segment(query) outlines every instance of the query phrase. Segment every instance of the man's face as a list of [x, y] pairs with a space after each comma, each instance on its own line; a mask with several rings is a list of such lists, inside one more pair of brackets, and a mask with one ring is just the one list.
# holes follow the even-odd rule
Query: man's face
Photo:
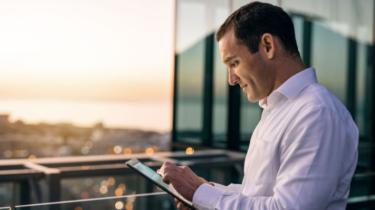
[[222, 60], [227, 67], [228, 71], [228, 82], [230, 85], [234, 85], [238, 84], [246, 94], [249, 101], [255, 102], [268, 96], [272, 92], [274, 84], [273, 82], [274, 74], [267, 58], [262, 52], [261, 46], [257, 53], [251, 53], [247, 47], [239, 42], [235, 37], [233, 29], [230, 29], [219, 41], [219, 47]]

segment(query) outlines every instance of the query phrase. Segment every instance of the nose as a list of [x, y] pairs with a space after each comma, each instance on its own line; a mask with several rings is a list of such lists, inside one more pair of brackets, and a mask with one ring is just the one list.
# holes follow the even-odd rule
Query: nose
[[240, 79], [233, 71], [229, 69], [228, 72], [228, 81], [229, 85], [233, 86], [239, 83]]

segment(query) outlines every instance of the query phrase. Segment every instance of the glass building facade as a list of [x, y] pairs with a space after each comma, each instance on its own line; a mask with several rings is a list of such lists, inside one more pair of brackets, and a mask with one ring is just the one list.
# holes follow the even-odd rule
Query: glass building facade
[[[213, 34], [229, 14], [250, 1], [236, 0], [176, 0], [176, 23], [175, 56], [174, 114], [172, 138], [174, 148], [178, 150], [190, 146], [200, 148], [213, 147], [246, 152], [252, 132], [260, 118], [261, 110], [258, 105], [249, 103], [237, 87], [228, 86], [225, 66], [221, 63], [217, 44]], [[319, 82], [324, 85], [344, 103], [357, 123], [360, 131], [359, 160], [357, 170], [352, 183], [351, 197], [373, 195], [375, 190], [375, 157], [373, 123], [374, 112], [373, 97], [374, 83], [373, 79], [374, 65], [374, 56], [375, 6], [373, 0], [317, 1], [309, 0], [267, 1], [280, 6], [290, 14], [294, 24], [298, 47], [305, 63], [316, 68]]]

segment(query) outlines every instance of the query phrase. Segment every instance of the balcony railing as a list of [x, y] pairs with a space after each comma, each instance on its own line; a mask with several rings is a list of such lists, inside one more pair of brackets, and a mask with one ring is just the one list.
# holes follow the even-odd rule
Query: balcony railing
[[[168, 152], [156, 153], [152, 155], [143, 154], [125, 155], [107, 155], [51, 158], [4, 160], [0, 160], [0, 183], [10, 183], [12, 187], [8, 187], [8, 199], [2, 201], [2, 206], [11, 206], [14, 210], [18, 206], [26, 204], [52, 202], [58, 202], [65, 200], [77, 199], [77, 195], [72, 195], [71, 190], [86, 181], [96, 180], [103, 183], [103, 177], [111, 177], [111, 181], [116, 183], [117, 187], [121, 185], [125, 188], [122, 193], [113, 193], [118, 196], [129, 193], [148, 193], [157, 191], [157, 188], [151, 183], [136, 174], [130, 169], [126, 167], [124, 163], [131, 158], [137, 158], [150, 167], [156, 169], [160, 167], [164, 161], [168, 161], [183, 165], [188, 165], [203, 176], [212, 180], [224, 183], [234, 180], [239, 180], [242, 176], [242, 167], [245, 155], [242, 153], [232, 152], [221, 150], [206, 150], [204, 151], [199, 151], [189, 155], [184, 152]], [[94, 181], [86, 192], [78, 193], [78, 198], [96, 198], [108, 195], [109, 188], [110, 183], [102, 185], [96, 194], [91, 192], [95, 186], [95, 181]], [[81, 189], [77, 191], [85, 191]], [[61, 206], [63, 210], [65, 206]]]
[[176, 209], [173, 199], [169, 195], [164, 192], [155, 192], [153, 193], [137, 194], [121, 196], [104, 197], [100, 198], [84, 199], [73, 200], [54, 202], [41, 203], [33, 204], [17, 205], [12, 208], [10, 207], [4, 207], [4, 209], [21, 210], [34, 210], [67, 209], [79, 210], [110, 209], [122, 210], [123, 209], [141, 210], [146, 209], [165, 209], [172, 210]]
[[[146, 180], [125, 166], [124, 162], [132, 158], [137, 158], [150, 167], [156, 169], [160, 167], [164, 161], [169, 161], [177, 164], [190, 166], [195, 172], [209, 180], [225, 184], [232, 182], [241, 182], [243, 175], [243, 162], [246, 154], [222, 150], [202, 150], [189, 155], [184, 152], [170, 152], [156, 153], [152, 155], [143, 154], [125, 155], [107, 155], [51, 158], [4, 160], [0, 160], [0, 203], [0, 210], [5, 209], [19, 210], [54, 209], [94, 210], [101, 209], [166, 209], [171, 210], [175, 209], [173, 199]], [[375, 207], [375, 195], [354, 195], [349, 200], [348, 209], [371, 209]], [[352, 191], [356, 192], [373, 180], [375, 176], [373, 173], [357, 173], [354, 177]]]

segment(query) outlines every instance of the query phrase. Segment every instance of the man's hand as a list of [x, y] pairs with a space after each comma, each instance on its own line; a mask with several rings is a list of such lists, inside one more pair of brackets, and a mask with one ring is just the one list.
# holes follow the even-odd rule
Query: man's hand
[[[174, 164], [166, 161], [158, 171], [158, 173], [162, 175], [164, 181], [168, 183], [172, 184], [176, 191], [182, 195], [182, 196], [191, 201], [196, 190], [201, 184], [207, 183], [208, 182], [204, 179], [196, 175], [189, 167], [185, 166], [177, 166]], [[178, 202], [177, 205], [179, 204]]]
[[180, 201], [178, 199], [174, 199], [176, 204], [177, 209], [180, 210], [191, 210], [191, 208], [186, 206], [187, 205], [185, 205]]

